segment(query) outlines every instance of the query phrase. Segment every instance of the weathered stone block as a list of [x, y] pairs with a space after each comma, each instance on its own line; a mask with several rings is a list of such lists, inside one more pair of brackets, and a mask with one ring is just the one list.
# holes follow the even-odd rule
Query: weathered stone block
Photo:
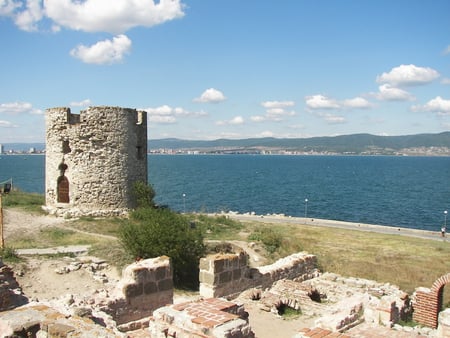
[[213, 261], [214, 267], [214, 272], [217, 273], [222, 273], [220, 272], [224, 271], [225, 265], [225, 259], [221, 258]]
[[204, 270], [209, 271], [210, 269], [210, 264], [211, 260], [208, 258], [201, 258], [200, 261], [199, 268], [200, 270]]
[[164, 279], [166, 280], [162, 280], [158, 281], [158, 289], [161, 293], [161, 291], [165, 291], [173, 289], [173, 283], [172, 279]]
[[200, 278], [200, 282], [203, 283], [214, 285], [217, 282], [215, 277], [217, 276], [212, 273], [203, 271], [200, 271], [199, 278]]
[[154, 293], [158, 291], [158, 288], [156, 282], [146, 282], [148, 283], [144, 284], [144, 293], [146, 294], [150, 294]]
[[141, 283], [137, 284], [128, 284], [123, 287], [123, 294], [124, 294], [126, 298], [132, 298], [140, 296], [143, 294], [143, 284]]
[[225, 283], [227, 283], [231, 281], [232, 279], [232, 271], [223, 271], [219, 276], [219, 282], [220, 284]]
[[159, 266], [161, 267], [157, 267], [155, 273], [155, 279], [158, 280], [159, 280], [167, 278], [167, 276], [168, 268], [164, 266]]

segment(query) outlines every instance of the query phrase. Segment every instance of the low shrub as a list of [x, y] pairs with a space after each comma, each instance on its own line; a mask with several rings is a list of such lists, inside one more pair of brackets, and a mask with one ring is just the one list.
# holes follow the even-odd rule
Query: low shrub
[[151, 258], [165, 255], [170, 257], [173, 265], [173, 278], [175, 286], [180, 288], [197, 289], [199, 284], [199, 261], [205, 252], [205, 247], [203, 243], [203, 235], [200, 229], [191, 227], [189, 220], [182, 215], [176, 213], [168, 209], [144, 208], [140, 208], [131, 213], [130, 221], [121, 226], [119, 233], [119, 238], [126, 252], [136, 258]]
[[281, 246], [283, 241], [283, 236], [271, 228], [264, 227], [256, 230], [250, 235], [248, 239], [254, 241], [259, 241], [263, 243], [266, 249], [269, 253], [273, 253], [278, 250]]

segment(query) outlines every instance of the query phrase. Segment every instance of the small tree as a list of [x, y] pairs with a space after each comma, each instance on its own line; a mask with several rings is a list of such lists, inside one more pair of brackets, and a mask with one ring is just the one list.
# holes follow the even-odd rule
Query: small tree
[[194, 289], [198, 288], [199, 282], [199, 261], [205, 252], [205, 247], [203, 243], [203, 233], [198, 229], [191, 227], [189, 221], [183, 216], [168, 209], [140, 208], [131, 213], [130, 222], [121, 227], [119, 234], [120, 240], [126, 251], [134, 257], [151, 258], [163, 255], [169, 256], [172, 261], [175, 286], [185, 288]]
[[135, 181], [133, 188], [134, 188], [133, 193], [136, 201], [137, 207], [138, 208], [156, 207], [155, 206], [155, 204], [153, 200], [155, 196], [155, 192], [152, 186], [148, 185], [141, 181], [137, 181], [136, 183]]

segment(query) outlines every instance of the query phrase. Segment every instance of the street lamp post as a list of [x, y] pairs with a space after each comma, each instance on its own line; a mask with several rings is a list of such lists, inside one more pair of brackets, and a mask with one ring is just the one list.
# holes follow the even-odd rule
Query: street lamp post
[[183, 200], [183, 213], [186, 213], [186, 207], [185, 200], [186, 194], [184, 193], [182, 194]]
[[446, 209], [444, 212], [444, 227], [446, 230], [447, 219], [447, 215], [448, 211]]
[[307, 216], [307, 206], [308, 200], [309, 199], [305, 198], [305, 219]]

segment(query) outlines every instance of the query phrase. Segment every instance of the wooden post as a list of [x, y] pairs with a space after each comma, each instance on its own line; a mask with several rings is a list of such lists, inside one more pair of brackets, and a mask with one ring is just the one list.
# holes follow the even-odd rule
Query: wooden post
[[2, 199], [2, 194], [0, 191], [0, 249], [3, 249], [4, 247], [4, 242], [3, 225], [3, 216]]

